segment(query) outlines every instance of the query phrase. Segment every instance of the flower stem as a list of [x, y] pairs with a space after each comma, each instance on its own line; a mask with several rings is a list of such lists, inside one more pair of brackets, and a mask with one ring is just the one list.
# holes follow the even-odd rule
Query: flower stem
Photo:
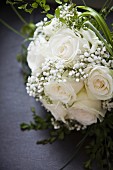
[[113, 0], [106, 0], [101, 10], [101, 11], [105, 8], [109, 8], [112, 1]]
[[21, 21], [25, 24], [27, 24], [27, 22], [25, 20], [19, 13], [13, 5], [11, 5], [11, 6], [13, 10], [17, 15]]
[[81, 18], [89, 16], [93, 17], [100, 27], [108, 43], [112, 45], [110, 46], [113, 46], [113, 43], [110, 30], [107, 25], [105, 21], [101, 15], [93, 9], [89, 7], [82, 6], [78, 6], [78, 8], [82, 9], [87, 11], [88, 12], [84, 12], [78, 17], [83, 17]]
[[4, 21], [1, 19], [0, 18], [0, 23], [1, 23], [6, 27], [15, 33], [24, 38], [25, 38], [22, 34], [12, 27]]
[[106, 11], [105, 15], [104, 13], [104, 18], [106, 18], [108, 14], [109, 14], [112, 7], [110, 7], [112, 2], [112, 0], [106, 0], [104, 4], [99, 13], [102, 13], [104, 9], [108, 9], [110, 10]]
[[74, 159], [76, 155], [85, 141], [88, 135], [87, 133], [78, 144], [77, 144], [75, 149], [76, 149], [74, 153], [72, 155], [70, 159], [69, 157], [69, 159], [63, 167], [58, 170], [62, 170], [67, 166], [68, 166], [70, 162]]
[[84, 5], [85, 7], [86, 5], [85, 0], [82, 0], [82, 1]]

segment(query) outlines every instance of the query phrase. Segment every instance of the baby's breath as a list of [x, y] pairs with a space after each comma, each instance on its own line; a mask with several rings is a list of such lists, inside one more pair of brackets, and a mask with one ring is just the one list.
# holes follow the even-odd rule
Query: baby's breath
[[113, 108], [113, 103], [112, 99], [107, 100], [103, 101], [102, 100], [102, 105], [103, 109], [105, 109], [109, 111], [111, 111]]
[[43, 62], [41, 68], [42, 72], [39, 74], [33, 75], [28, 77], [28, 83], [26, 85], [27, 92], [29, 95], [34, 97], [37, 101], [43, 99], [41, 98], [46, 99], [47, 102], [49, 102], [49, 97], [46, 96], [44, 92], [44, 86], [45, 86], [54, 81], [59, 82], [59, 83], [62, 82], [66, 82], [66, 79], [62, 77], [64, 72], [65, 72], [64, 67], [64, 61], [62, 60], [63, 61], [58, 61], [58, 59], [51, 59], [47, 58], [44, 63]]
[[[65, 125], [64, 123], [63, 126], [67, 128], [67, 129], [71, 131], [75, 130], [80, 131], [78, 130], [83, 130], [87, 128], [87, 126], [83, 125], [82, 125], [76, 121], [71, 119], [68, 119], [65, 121]], [[62, 127], [62, 122], [60, 121], [58, 121], [53, 118], [51, 118], [51, 122], [54, 127], [54, 129], [60, 129]]]

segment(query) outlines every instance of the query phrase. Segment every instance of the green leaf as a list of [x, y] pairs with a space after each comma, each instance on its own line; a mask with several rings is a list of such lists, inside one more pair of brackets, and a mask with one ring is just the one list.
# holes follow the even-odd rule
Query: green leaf
[[36, 25], [32, 23], [28, 23], [30, 24], [26, 24], [21, 28], [21, 32], [23, 35], [27, 35], [29, 38], [32, 37], [36, 28]]
[[45, 5], [44, 8], [44, 9], [47, 13], [50, 9], [50, 6], [49, 5]]
[[91, 170], [92, 169], [91, 160], [89, 160], [85, 162], [84, 165], [85, 168]]
[[43, 144], [44, 145], [50, 143], [51, 144], [56, 141], [56, 137], [50, 137], [50, 138], [38, 141], [37, 140], [37, 144]]
[[32, 107], [31, 108], [32, 113], [36, 113], [35, 109], [36, 108]]
[[33, 12], [33, 8], [29, 8], [31, 9], [25, 9], [25, 11], [31, 14]]
[[58, 7], [55, 11], [56, 18], [59, 18], [60, 16], [60, 9]]
[[20, 124], [21, 130], [25, 131], [26, 130], [30, 130], [30, 126], [28, 124], [24, 123], [23, 123], [21, 125]]
[[51, 137], [50, 140], [49, 144], [50, 143], [51, 144], [55, 141], [56, 141], [57, 138], [55, 137]]
[[59, 18], [59, 19], [62, 23], [66, 24], [66, 20], [62, 18]]
[[54, 18], [54, 16], [53, 15], [48, 13], [46, 16], [50, 19]]
[[20, 9], [26, 9], [27, 5], [27, 3], [18, 7]]
[[39, 7], [38, 6], [38, 3], [34, 2], [33, 4], [32, 2], [32, 7], [35, 8]]
[[45, 25], [46, 26], [50, 24], [52, 22], [50, 21], [48, 22], [46, 22]]
[[57, 2], [55, 3], [62, 4], [61, 0], [54, 0]]

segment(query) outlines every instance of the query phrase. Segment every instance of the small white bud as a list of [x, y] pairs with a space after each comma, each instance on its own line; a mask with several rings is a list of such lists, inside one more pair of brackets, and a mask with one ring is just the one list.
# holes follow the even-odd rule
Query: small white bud
[[76, 78], [76, 82], [79, 82], [81, 80], [78, 78]]
[[85, 52], [84, 55], [85, 57], [89, 57], [89, 53], [87, 52]]

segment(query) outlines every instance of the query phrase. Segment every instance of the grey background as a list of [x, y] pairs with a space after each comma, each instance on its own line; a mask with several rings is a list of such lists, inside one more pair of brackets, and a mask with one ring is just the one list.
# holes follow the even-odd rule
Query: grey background
[[[58, 170], [68, 159], [72, 154], [75, 149], [75, 147], [81, 137], [78, 133], [76, 134], [72, 133], [71, 135], [66, 137], [65, 141], [59, 141], [51, 145], [50, 144], [46, 145], [36, 145], [36, 141], [47, 137], [49, 133], [40, 131], [36, 132], [32, 131], [28, 132], [22, 132], [19, 127], [22, 122], [28, 122], [32, 119], [32, 115], [29, 107], [35, 106], [37, 110], [38, 114], [42, 115], [46, 114], [44, 108], [42, 108], [40, 103], [36, 103], [33, 98], [29, 97], [26, 92], [21, 72], [21, 68], [19, 64], [16, 60], [16, 56], [20, 51], [20, 46], [23, 41], [23, 39], [6, 28], [0, 23], [0, 170]], [[1, 4], [0, 17], [16, 29], [20, 30], [22, 24], [18, 18], [11, 9], [7, 6]], [[77, 156], [65, 170], [83, 170], [82, 162], [87, 159], [86, 158], [83, 147]], [[35, 20], [39, 21], [44, 16], [34, 14], [35, 16]], [[24, 13], [23, 16], [29, 20], [30, 16]], [[113, 20], [113, 15], [110, 15], [108, 25], [111, 19]], [[96, 166], [93, 170], [97, 170]]]

